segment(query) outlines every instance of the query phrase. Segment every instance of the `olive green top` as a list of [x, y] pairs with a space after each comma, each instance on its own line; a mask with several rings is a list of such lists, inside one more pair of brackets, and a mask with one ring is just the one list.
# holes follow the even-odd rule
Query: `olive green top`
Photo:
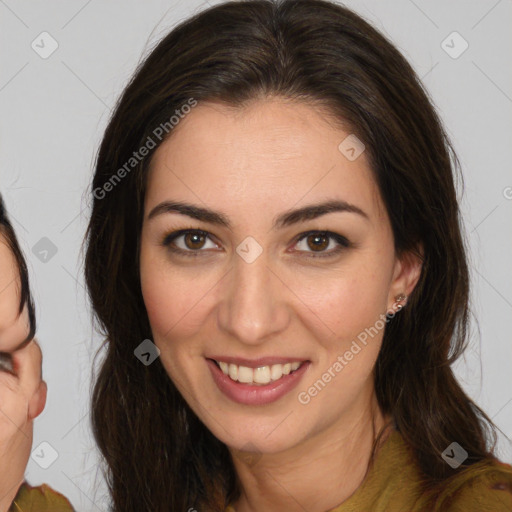
[[[425, 512], [427, 495], [420, 490], [420, 473], [409, 448], [398, 431], [394, 429], [377, 452], [374, 465], [370, 469], [365, 479], [352, 495], [341, 504], [327, 512]], [[448, 482], [433, 508], [429, 508], [428, 512], [512, 512], [512, 466], [496, 460], [479, 462], [462, 471]], [[25, 482], [19, 490], [8, 512], [75, 512], [68, 500], [45, 484], [38, 487], [32, 487]], [[237, 512], [229, 505], [225, 512]]]
[[[512, 466], [498, 461], [492, 461], [491, 467], [487, 466], [485, 461], [477, 463], [462, 471], [446, 485], [434, 508], [425, 509], [427, 496], [419, 490], [420, 475], [418, 467], [413, 460], [411, 452], [398, 430], [393, 430], [377, 452], [374, 465], [370, 469], [366, 477], [354, 493], [341, 504], [326, 512], [512, 512]], [[228, 506], [225, 512], [236, 512], [232, 506]]]
[[20, 487], [13, 502], [8, 512], [76, 512], [69, 501], [62, 495], [54, 490], [49, 486], [45, 484], [35, 487], [30, 486], [26, 481]]

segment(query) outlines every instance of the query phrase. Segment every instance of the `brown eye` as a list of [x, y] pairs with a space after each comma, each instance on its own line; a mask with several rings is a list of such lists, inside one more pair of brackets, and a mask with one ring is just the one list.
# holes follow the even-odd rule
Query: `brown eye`
[[318, 250], [321, 251], [327, 247], [328, 247], [329, 243], [329, 237], [327, 237], [323, 235], [309, 235], [306, 239], [308, 242], [308, 247], [316, 251]]
[[[336, 233], [325, 231], [313, 231], [302, 234], [297, 242], [296, 246], [304, 240], [306, 243], [306, 250], [300, 250], [299, 252], [309, 253], [307, 257], [330, 257], [336, 255], [345, 249], [351, 247], [350, 242], [344, 237]], [[333, 249], [328, 251], [326, 249], [330, 244], [333, 240]]]
[[201, 234], [195, 233], [188, 233], [182, 236], [184, 236], [184, 240], [186, 247], [193, 250], [196, 249], [200, 249], [204, 244], [204, 242], [205, 236]]
[[167, 235], [162, 242], [162, 245], [168, 248], [171, 252], [186, 256], [196, 256], [208, 251], [204, 250], [205, 244], [208, 240], [212, 244], [213, 248], [218, 247], [210, 239], [207, 232], [195, 229], [187, 229], [174, 232]]

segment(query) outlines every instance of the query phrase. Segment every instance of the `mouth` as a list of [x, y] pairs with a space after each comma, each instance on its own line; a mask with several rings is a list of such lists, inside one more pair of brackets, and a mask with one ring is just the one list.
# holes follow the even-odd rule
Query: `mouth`
[[206, 358], [206, 362], [210, 370], [214, 382], [219, 390], [232, 401], [241, 404], [252, 406], [263, 406], [277, 401], [291, 392], [303, 378], [311, 364], [310, 360], [293, 360], [289, 358], [280, 359], [270, 358], [251, 360], [223, 356], [218, 358]]
[[207, 358], [215, 364], [222, 372], [225, 376], [229, 377], [232, 381], [243, 384], [254, 386], [265, 386], [273, 382], [279, 381], [286, 376], [294, 373], [300, 369], [303, 365], [309, 362], [305, 360], [299, 360], [282, 363], [255, 365], [258, 364], [249, 362], [244, 365], [226, 361]]

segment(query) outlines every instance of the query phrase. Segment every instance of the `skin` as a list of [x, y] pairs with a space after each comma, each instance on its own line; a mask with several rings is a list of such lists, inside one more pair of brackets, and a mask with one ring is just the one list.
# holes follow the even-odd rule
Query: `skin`
[[24, 474], [29, 457], [33, 438], [33, 420], [43, 411], [46, 402], [47, 390], [46, 382], [42, 380], [41, 370], [42, 356], [38, 343], [33, 339], [21, 348], [15, 350], [29, 333], [27, 309], [24, 309], [21, 315], [16, 314], [20, 298], [19, 292], [20, 288], [19, 273], [14, 257], [2, 235], [0, 235], [0, 351], [11, 353], [14, 372], [0, 371], [0, 512], [7, 512], [24, 478]]
[[0, 316], [1, 350], [6, 351], [12, 351], [18, 348], [19, 343], [27, 337], [30, 329], [29, 320], [26, 305], [21, 315], [19, 315], [20, 289], [21, 285], [16, 260], [3, 234], [0, 233]]
[[[229, 109], [221, 104], [201, 103], [191, 111], [155, 153], [148, 178], [140, 253], [141, 287], [154, 338], [166, 371], [193, 410], [212, 433], [229, 447], [243, 492], [235, 507], [238, 512], [270, 510], [323, 512], [345, 501], [363, 481], [373, 440], [372, 423], [377, 431], [392, 419], [383, 415], [376, 401], [372, 371], [381, 345], [383, 329], [305, 406], [296, 397], [316, 382], [351, 345], [361, 331], [375, 324], [380, 315], [392, 310], [397, 293], [410, 294], [418, 280], [422, 264], [411, 254], [396, 257], [390, 222], [364, 153], [351, 162], [337, 149], [348, 134], [312, 105], [275, 99], [256, 100], [243, 109]], [[291, 356], [312, 361], [297, 388], [270, 405], [250, 406], [233, 402], [217, 388], [204, 357], [215, 354], [252, 358], [267, 356]], [[368, 219], [353, 213], [336, 212], [273, 231], [272, 219], [285, 211], [328, 199], [344, 199], [365, 211]], [[232, 230], [171, 212], [148, 219], [149, 212], [164, 200], [184, 201], [223, 212], [233, 224]], [[330, 258], [314, 258], [310, 255], [331, 252], [338, 244], [328, 237], [321, 249], [298, 236], [309, 230], [328, 230], [346, 237], [355, 245]], [[160, 243], [171, 232], [187, 228], [207, 230], [211, 237], [197, 240], [181, 236], [173, 243], [184, 250], [201, 252], [196, 258], [176, 255]], [[264, 252], [249, 265], [235, 250], [248, 235], [256, 239]]]

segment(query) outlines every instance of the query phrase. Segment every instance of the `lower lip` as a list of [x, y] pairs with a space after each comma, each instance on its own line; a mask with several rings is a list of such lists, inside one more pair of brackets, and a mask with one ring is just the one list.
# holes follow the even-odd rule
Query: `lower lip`
[[213, 360], [207, 359], [208, 364], [214, 380], [220, 390], [229, 398], [235, 402], [248, 405], [264, 405], [276, 401], [289, 392], [297, 385], [309, 366], [310, 362], [305, 362], [296, 370], [289, 374], [282, 377], [276, 381], [272, 381], [266, 385], [251, 385], [233, 381], [229, 376], [225, 375]]

